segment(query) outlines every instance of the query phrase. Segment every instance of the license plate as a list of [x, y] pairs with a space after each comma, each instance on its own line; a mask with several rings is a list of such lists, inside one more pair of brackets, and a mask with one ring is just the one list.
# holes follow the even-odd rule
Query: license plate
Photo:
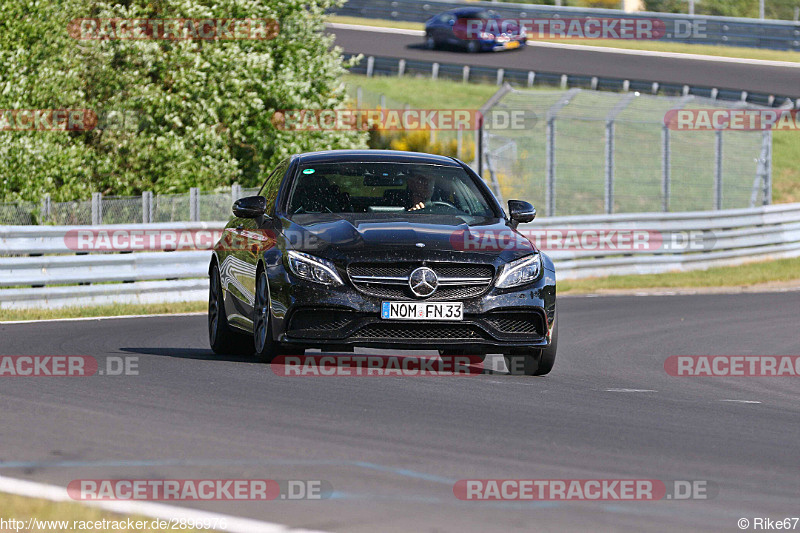
[[440, 320], [459, 321], [463, 319], [463, 303], [459, 302], [450, 303], [428, 302], [382, 302], [381, 319], [410, 320]]
[[512, 49], [520, 46], [520, 43], [517, 41], [511, 41], [506, 44], [506, 48]]

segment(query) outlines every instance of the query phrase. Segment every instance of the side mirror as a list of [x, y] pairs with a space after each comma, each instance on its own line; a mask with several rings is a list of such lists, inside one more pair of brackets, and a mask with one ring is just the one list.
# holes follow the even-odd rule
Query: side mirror
[[452, 18], [448, 20], [448, 24], [451, 26], [454, 26], [455, 24], [455, 19], [452, 19]]
[[533, 221], [536, 215], [536, 210], [533, 205], [528, 202], [519, 200], [508, 200], [509, 215], [510, 219], [515, 227], [520, 223], [527, 223]]
[[267, 206], [267, 201], [265, 197], [259, 196], [250, 196], [236, 200], [232, 209], [234, 216], [241, 218], [257, 218], [258, 216], [265, 215]]

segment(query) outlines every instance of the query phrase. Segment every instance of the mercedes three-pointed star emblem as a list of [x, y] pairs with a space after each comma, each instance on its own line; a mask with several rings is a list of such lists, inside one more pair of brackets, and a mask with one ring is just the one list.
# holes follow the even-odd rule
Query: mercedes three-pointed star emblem
[[436, 290], [438, 286], [438, 278], [435, 272], [431, 269], [427, 267], [419, 267], [410, 274], [408, 283], [413, 294], [419, 297], [427, 297], [433, 294]]

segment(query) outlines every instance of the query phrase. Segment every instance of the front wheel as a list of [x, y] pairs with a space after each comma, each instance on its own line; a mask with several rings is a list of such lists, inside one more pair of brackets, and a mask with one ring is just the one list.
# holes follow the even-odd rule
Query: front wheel
[[215, 263], [210, 274], [209, 287], [208, 323], [209, 342], [214, 353], [219, 354], [249, 355], [253, 353], [253, 346], [252, 339], [244, 335], [236, 333], [229, 324], [225, 310], [223, 294], [218, 266]]
[[540, 376], [548, 374], [552, 369], [556, 359], [558, 335], [558, 322], [555, 318], [553, 331], [550, 345], [546, 348], [523, 354], [503, 354], [509, 373], [513, 375], [523, 375]]
[[479, 52], [481, 47], [479, 42], [475, 40], [470, 40], [467, 44], [467, 51], [470, 53], [477, 53]]
[[432, 35], [426, 35], [425, 41], [424, 45], [425, 49], [432, 50], [436, 48], [437, 47], [437, 43], [435, 39]]
[[255, 349], [255, 359], [259, 362], [270, 363], [277, 354], [277, 345], [272, 338], [270, 315], [269, 289], [267, 277], [265, 272], [261, 271], [257, 278], [255, 300], [254, 305], [253, 338]]

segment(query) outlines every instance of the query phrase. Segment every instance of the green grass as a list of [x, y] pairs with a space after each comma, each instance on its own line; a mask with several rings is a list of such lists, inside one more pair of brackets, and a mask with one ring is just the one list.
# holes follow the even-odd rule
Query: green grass
[[180, 302], [176, 303], [150, 304], [125, 304], [84, 307], [73, 307], [54, 309], [45, 308], [41, 309], [0, 309], [0, 321], [41, 320], [67, 318], [97, 317], [135, 315], [166, 314], [202, 312], [207, 310], [207, 302]]
[[[163, 533], [164, 527], [151, 527], [155, 519], [141, 516], [116, 514], [75, 502], [57, 502], [0, 493], [0, 509], [2, 513], [0, 517], [7, 521], [12, 520], [23, 521], [33, 518], [40, 520], [60, 522], [67, 521], [69, 527], [63, 528], [51, 522], [52, 529], [41, 527], [28, 530], [24, 528], [19, 531], [54, 531], [69, 532], [87, 530], [82, 528], [80, 522], [96, 522], [104, 520], [108, 522], [119, 522], [120, 526], [125, 521], [124, 527], [112, 531], [129, 533]], [[128, 517], [133, 521], [133, 530], [127, 527]], [[14, 532], [16, 529], [0, 529], [1, 533]], [[194, 532], [199, 530], [192, 528], [187, 528], [180, 531]], [[93, 530], [108, 531], [113, 530], [108, 529], [92, 527]], [[164, 526], [160, 518], [158, 526]], [[145, 527], [137, 529], [137, 525]], [[165, 525], [170, 526], [168, 520]], [[214, 531], [210, 529], [200, 531]], [[144, 524], [135, 524], [142, 521]]]
[[370, 78], [361, 75], [345, 74], [343, 78], [344, 82], [353, 87], [360, 86], [371, 93], [385, 94], [387, 98], [410, 105], [412, 108], [429, 109], [478, 109], [500, 88], [490, 84], [465, 83], [451, 80], [431, 80], [426, 78], [377, 76]]
[[576, 280], [563, 280], [558, 282], [558, 294], [570, 293], [577, 294], [599, 292], [605, 290], [649, 289], [673, 289], [686, 288], [751, 286], [755, 284], [782, 283], [800, 280], [800, 258], [749, 263], [737, 266], [712, 268], [705, 270], [646, 275], [611, 276], [600, 278], [591, 278]]
[[[781, 51], [741, 47], [691, 44], [661, 41], [592, 39], [554, 39], [548, 40], [542, 39], [541, 42], [548, 42], [589, 46], [618, 48], [662, 52], [696, 54], [723, 57], [793, 62], [800, 62], [800, 52], [790, 51]], [[329, 22], [418, 30], [424, 30], [424, 23], [417, 23], [355, 17], [336, 16], [329, 16]], [[530, 41], [535, 47], [536, 39]]]

